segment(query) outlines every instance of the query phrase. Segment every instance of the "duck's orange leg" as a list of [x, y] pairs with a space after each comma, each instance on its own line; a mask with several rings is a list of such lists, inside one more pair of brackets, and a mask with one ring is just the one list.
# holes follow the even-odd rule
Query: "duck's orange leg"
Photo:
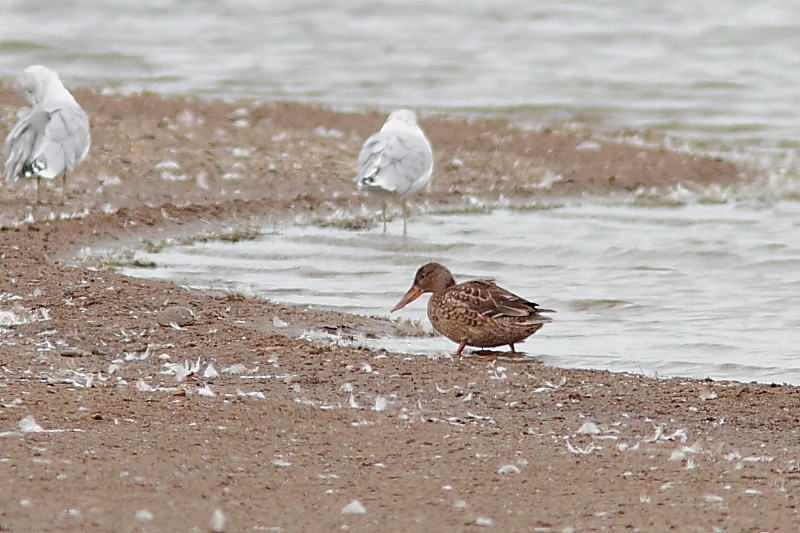
[[455, 356], [461, 358], [463, 349], [465, 348], [466, 344], [466, 340], [462, 340], [459, 344], [458, 348], [455, 354]]

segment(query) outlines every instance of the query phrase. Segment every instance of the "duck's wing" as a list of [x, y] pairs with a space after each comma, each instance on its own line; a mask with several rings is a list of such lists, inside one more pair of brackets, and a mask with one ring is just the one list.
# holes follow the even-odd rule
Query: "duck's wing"
[[464, 302], [474, 311], [488, 318], [496, 319], [507, 318], [518, 320], [526, 324], [551, 322], [550, 318], [540, 313], [555, 311], [540, 308], [537, 304], [520, 297], [497, 285], [494, 280], [482, 279], [463, 283], [451, 289], [454, 297]]
[[359, 188], [377, 187], [397, 194], [402, 197], [406, 196], [423, 188], [428, 182], [432, 173], [433, 159], [431, 147], [424, 135], [415, 132], [384, 130], [371, 135], [364, 144], [358, 158], [359, 171], [358, 176]]
[[54, 178], [64, 173], [69, 173], [86, 158], [90, 145], [89, 118], [79, 105], [68, 103], [37, 107], [24, 114], [7, 136], [5, 142], [5, 149], [7, 156], [4, 171], [4, 178], [6, 182], [14, 181], [20, 177], [37, 175], [44, 178]]

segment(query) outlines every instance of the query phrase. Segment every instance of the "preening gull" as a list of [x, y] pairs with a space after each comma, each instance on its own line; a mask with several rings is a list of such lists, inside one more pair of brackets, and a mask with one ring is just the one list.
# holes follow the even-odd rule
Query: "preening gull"
[[21, 109], [20, 119], [7, 135], [4, 146], [7, 159], [4, 168], [4, 181], [10, 183], [22, 178], [36, 178], [36, 200], [39, 204], [39, 183], [42, 178], [49, 179], [62, 178], [62, 204], [65, 196], [67, 175], [84, 161], [90, 148], [89, 120], [87, 115], [61, 81], [57, 73], [43, 66], [35, 65], [27, 68], [15, 79], [14, 89], [30, 107]]
[[[400, 109], [391, 112], [381, 129], [366, 140], [358, 156], [358, 189], [398, 196], [403, 199], [403, 233], [406, 234], [406, 223], [408, 212], [407, 198], [422, 189], [429, 183], [433, 169], [433, 155], [431, 145], [417, 122], [417, 114], [407, 109]], [[384, 233], [386, 230], [386, 199], [383, 201], [383, 215]]]

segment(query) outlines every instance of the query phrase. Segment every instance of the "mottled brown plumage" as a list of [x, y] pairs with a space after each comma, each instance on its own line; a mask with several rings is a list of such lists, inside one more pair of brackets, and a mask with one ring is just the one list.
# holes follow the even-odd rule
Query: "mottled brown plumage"
[[455, 342], [459, 343], [456, 355], [460, 356], [465, 346], [490, 347], [509, 345], [512, 353], [516, 353], [514, 344], [523, 341], [553, 319], [542, 314], [556, 311], [539, 308], [537, 304], [526, 300], [496, 285], [493, 280], [486, 279], [469, 281], [457, 284], [447, 268], [437, 263], [429, 263], [419, 268], [411, 287], [391, 311], [395, 311], [404, 307], [426, 292], [432, 293], [427, 309], [428, 317], [435, 330]]

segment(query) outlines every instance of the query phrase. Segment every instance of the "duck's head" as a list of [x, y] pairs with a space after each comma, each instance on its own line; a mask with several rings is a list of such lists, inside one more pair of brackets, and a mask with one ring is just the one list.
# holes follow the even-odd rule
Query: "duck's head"
[[442, 291], [454, 285], [455, 281], [450, 271], [445, 267], [438, 263], [432, 262], [424, 265], [417, 270], [412, 286], [410, 288], [392, 310], [393, 312], [402, 308], [412, 302], [424, 293], [431, 292], [433, 293]]

